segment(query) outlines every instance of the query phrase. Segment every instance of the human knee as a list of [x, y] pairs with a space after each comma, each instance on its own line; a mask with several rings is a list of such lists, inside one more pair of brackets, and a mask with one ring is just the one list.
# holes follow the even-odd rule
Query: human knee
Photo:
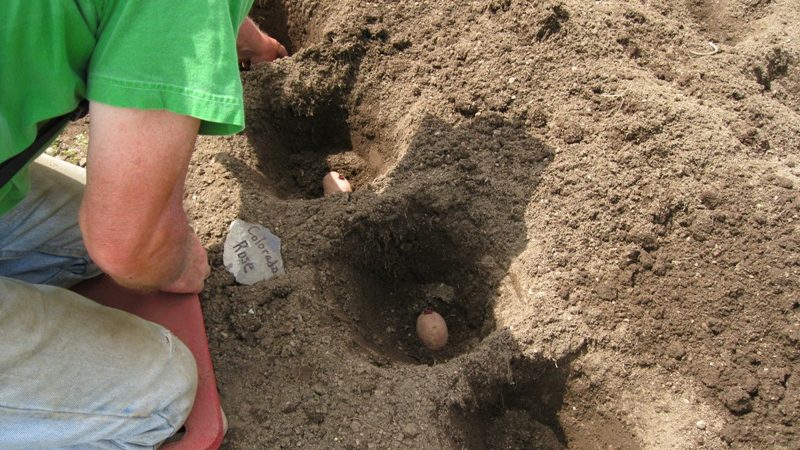
[[161, 328], [161, 335], [164, 341], [160, 345], [166, 344], [169, 354], [168, 361], [161, 366], [156, 377], [148, 380], [147, 401], [152, 407], [148, 412], [147, 417], [132, 423], [130, 433], [115, 440], [121, 448], [139, 448], [143, 445], [156, 447], [180, 430], [192, 410], [198, 382], [196, 364], [193, 356], [189, 349], [175, 336], [169, 330]]
[[170, 333], [170, 338], [172, 342], [172, 362], [169, 376], [170, 380], [171, 392], [167, 393], [167, 397], [162, 413], [172, 425], [178, 428], [184, 423], [190, 412], [194, 403], [198, 381], [197, 365], [194, 358], [187, 346], [176, 337]]

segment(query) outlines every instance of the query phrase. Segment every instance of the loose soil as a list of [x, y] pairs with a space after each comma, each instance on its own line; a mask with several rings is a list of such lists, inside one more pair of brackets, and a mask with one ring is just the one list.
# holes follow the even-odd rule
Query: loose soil
[[[700, 0], [639, 2], [502, 0], [387, 2], [315, 0], [259, 1], [252, 15], [291, 49], [291, 57], [243, 72], [249, 128], [239, 136], [200, 138], [190, 171], [186, 205], [215, 268], [202, 296], [221, 395], [231, 426], [224, 449], [320, 448], [385, 449], [800, 448], [800, 151], [800, 3], [796, 0]], [[252, 286], [239, 286], [223, 268], [221, 247], [229, 223], [237, 217], [267, 226], [280, 237], [288, 275]], [[450, 326], [450, 344], [441, 352], [426, 351], [413, 334], [416, 316], [427, 306], [440, 311]], [[320, 179], [327, 170], [337, 170], [353, 181], [354, 193], [322, 198]]]

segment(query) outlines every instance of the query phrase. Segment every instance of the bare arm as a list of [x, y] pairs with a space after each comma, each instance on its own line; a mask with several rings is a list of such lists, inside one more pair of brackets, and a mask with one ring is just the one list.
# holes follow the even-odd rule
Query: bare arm
[[148, 111], [114, 107], [92, 102], [91, 107], [90, 142], [88, 158], [87, 184], [80, 212], [80, 225], [89, 254], [98, 265], [117, 282], [128, 287], [144, 290], [160, 289], [176, 292], [199, 292], [209, 271], [206, 253], [189, 224], [182, 205], [184, 183], [199, 127], [199, 120], [165, 111]]

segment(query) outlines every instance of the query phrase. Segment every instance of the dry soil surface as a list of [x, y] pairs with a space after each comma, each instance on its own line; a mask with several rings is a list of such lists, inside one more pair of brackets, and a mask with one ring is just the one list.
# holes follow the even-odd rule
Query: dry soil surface
[[[225, 449], [319, 448], [380, 449], [800, 448], [800, 195], [800, 4], [799, 0], [566, 1], [537, 0], [395, 1], [272, 0], [259, 2], [252, 16], [291, 49], [291, 57], [243, 72], [249, 128], [238, 136], [200, 139], [191, 168], [186, 204], [215, 268], [202, 297], [223, 403], [231, 423]], [[229, 224], [235, 217], [265, 225], [280, 237], [288, 275], [252, 286], [237, 285], [223, 267], [221, 247]], [[450, 327], [450, 343], [441, 353], [424, 350], [414, 334], [415, 318], [427, 306], [441, 312]], [[345, 174], [354, 184], [354, 193], [322, 198], [320, 179], [329, 168]]]

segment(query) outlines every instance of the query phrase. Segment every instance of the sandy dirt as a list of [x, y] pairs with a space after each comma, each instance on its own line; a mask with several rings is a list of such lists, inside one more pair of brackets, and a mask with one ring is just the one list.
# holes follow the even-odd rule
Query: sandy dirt
[[[376, 2], [319, 0], [259, 1], [253, 17], [290, 48], [291, 57], [244, 72], [248, 128], [240, 136], [201, 138], [190, 171], [186, 205], [209, 252], [214, 271], [202, 296], [220, 391], [231, 426], [223, 449], [333, 448], [354, 449], [559, 449], [800, 448], [800, 26], [799, 0], [563, 1], [508, 0]], [[287, 276], [252, 286], [239, 286], [223, 268], [221, 245], [234, 218], [265, 224], [282, 239]], [[443, 314], [450, 329], [450, 342], [441, 352], [426, 351], [414, 334], [416, 316], [428, 306]], [[355, 192], [322, 198], [321, 177], [330, 169], [347, 175]]]

